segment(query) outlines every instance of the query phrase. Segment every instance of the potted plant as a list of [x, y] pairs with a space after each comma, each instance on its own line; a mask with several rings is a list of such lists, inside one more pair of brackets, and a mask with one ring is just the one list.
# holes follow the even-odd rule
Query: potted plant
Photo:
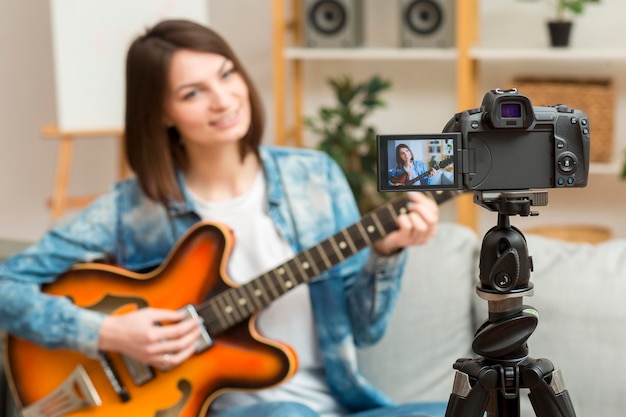
[[373, 126], [366, 124], [366, 118], [371, 115], [374, 110], [385, 106], [385, 102], [380, 99], [380, 94], [391, 87], [391, 82], [376, 75], [363, 82], [355, 82], [348, 76], [328, 79], [328, 83], [333, 90], [336, 102], [333, 106], [324, 106], [319, 109], [316, 117], [304, 117], [304, 126], [321, 137], [317, 148], [328, 153], [342, 167], [362, 213], [366, 213], [379, 206], [389, 199], [388, 194], [378, 193], [376, 168], [377, 164], [376, 139], [376, 131]]
[[[553, 18], [547, 22], [552, 46], [557, 47], [565, 47], [569, 45], [569, 40], [571, 31], [572, 23], [571, 17], [582, 14], [584, 11], [586, 6], [591, 3], [600, 3], [600, 0], [549, 0], [555, 8], [554, 18]], [[546, 1], [544, 0], [522, 0], [525, 1]]]

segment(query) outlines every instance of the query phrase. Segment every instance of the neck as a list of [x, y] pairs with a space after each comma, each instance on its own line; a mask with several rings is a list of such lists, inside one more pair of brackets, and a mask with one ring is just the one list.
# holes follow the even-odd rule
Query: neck
[[222, 201], [234, 198], [243, 194], [250, 189], [260, 169], [260, 162], [252, 152], [248, 152], [242, 159], [237, 146], [225, 148], [213, 149], [200, 152], [190, 152], [190, 163], [189, 168], [185, 173], [187, 185], [195, 194], [207, 201]]

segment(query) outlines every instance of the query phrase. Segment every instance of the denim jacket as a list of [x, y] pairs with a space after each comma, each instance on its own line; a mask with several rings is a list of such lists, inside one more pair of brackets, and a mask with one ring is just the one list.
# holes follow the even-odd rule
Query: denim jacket
[[[119, 182], [107, 193], [96, 200], [67, 225], [48, 231], [39, 242], [0, 265], [0, 328], [49, 348], [69, 348], [93, 357], [97, 354], [99, 327], [104, 317], [101, 313], [77, 307], [64, 297], [52, 297], [40, 292], [40, 285], [54, 281], [62, 273], [77, 263], [101, 261], [118, 265], [128, 270], [141, 271], [153, 268], [163, 261], [177, 241], [199, 218], [188, 195], [183, 176], [178, 174], [185, 201], [175, 201], [166, 207], [147, 198], [134, 178]], [[388, 257], [380, 257], [366, 249], [314, 278], [309, 284], [317, 332], [330, 388], [342, 405], [352, 410], [364, 409], [390, 404], [389, 400], [372, 386], [357, 372], [356, 348], [370, 345], [382, 338], [399, 291], [401, 274], [405, 260], [404, 252]], [[360, 216], [352, 194], [343, 174], [335, 162], [324, 153], [311, 150], [261, 146], [262, 165], [267, 179], [268, 211], [277, 227], [296, 253], [313, 246], [326, 238], [356, 222]]]

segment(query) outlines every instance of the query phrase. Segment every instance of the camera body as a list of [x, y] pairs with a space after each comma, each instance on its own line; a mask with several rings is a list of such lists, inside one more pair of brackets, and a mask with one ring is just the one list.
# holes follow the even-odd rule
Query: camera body
[[[421, 135], [378, 135], [379, 165], [379, 191], [392, 191], [452, 189], [474, 191], [524, 190], [537, 188], [586, 187], [589, 168], [590, 136], [589, 118], [583, 111], [570, 108], [564, 105], [546, 106], [533, 106], [529, 99], [515, 89], [507, 90], [495, 89], [486, 93], [480, 108], [472, 109], [455, 114], [446, 125], [441, 134]], [[411, 184], [408, 180], [400, 184], [396, 179], [400, 167], [396, 159], [402, 155], [396, 150], [404, 144], [416, 150], [423, 161], [430, 161], [429, 172], [430, 182], [422, 180]], [[441, 170], [441, 161], [446, 162], [444, 170], [445, 177], [434, 181], [433, 166]], [[444, 148], [448, 151], [436, 152]]]

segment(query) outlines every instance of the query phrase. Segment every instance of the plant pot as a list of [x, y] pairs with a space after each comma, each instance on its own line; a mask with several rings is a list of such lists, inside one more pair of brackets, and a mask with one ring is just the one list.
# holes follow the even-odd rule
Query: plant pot
[[569, 46], [569, 42], [572, 24], [572, 21], [548, 21], [548, 27], [550, 35], [551, 47], [565, 47]]

